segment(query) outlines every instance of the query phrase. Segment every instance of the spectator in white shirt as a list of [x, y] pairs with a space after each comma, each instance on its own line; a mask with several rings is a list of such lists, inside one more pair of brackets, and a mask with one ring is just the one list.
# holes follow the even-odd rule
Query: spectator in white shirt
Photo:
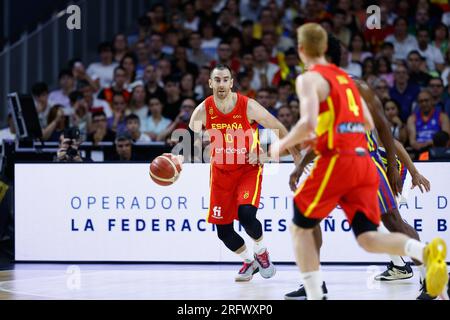
[[193, 2], [189, 1], [184, 4], [183, 9], [184, 17], [183, 28], [186, 30], [194, 31], [198, 31], [200, 20], [198, 16], [196, 16], [195, 6]]
[[163, 138], [158, 136], [164, 132], [171, 123], [169, 119], [162, 116], [163, 106], [159, 98], [155, 97], [150, 97], [149, 102], [150, 116], [147, 117], [143, 126], [143, 129], [148, 136], [154, 141], [161, 141]]
[[254, 62], [253, 73], [253, 77], [251, 83], [251, 87], [256, 90], [267, 87], [272, 86], [276, 86], [280, 79], [280, 68], [276, 64], [269, 62], [269, 54], [266, 48], [261, 44], [257, 44], [253, 49]]
[[137, 115], [140, 119], [140, 123], [144, 123], [149, 111], [147, 104], [146, 105], [147, 99], [147, 92], [144, 85], [142, 81], [137, 81], [131, 85], [132, 90], [131, 95], [129, 106], [129, 113]]
[[74, 89], [74, 78], [71, 71], [67, 69], [64, 69], [60, 71], [58, 78], [60, 89], [50, 92], [49, 98], [49, 102], [50, 106], [58, 104], [63, 106], [65, 115], [70, 115], [70, 111], [71, 109], [69, 95]]
[[352, 60], [350, 63], [349, 54], [349, 53], [346, 47], [342, 44], [341, 45], [341, 51], [340, 68], [347, 72], [347, 73], [356, 77], [362, 77], [362, 68], [361, 64], [353, 62]]
[[430, 39], [428, 31], [426, 28], [421, 28], [417, 30], [418, 50], [421, 55], [426, 59], [427, 67], [429, 71], [433, 71], [437, 70], [441, 72], [445, 69], [444, 59], [440, 50], [434, 46], [429, 45]]
[[114, 70], [118, 65], [118, 63], [113, 61], [113, 52], [111, 44], [108, 42], [103, 42], [98, 46], [98, 51], [100, 58], [100, 62], [91, 63], [87, 70], [88, 75], [92, 78], [100, 78], [100, 87], [105, 88], [110, 86], [113, 80], [113, 76]]
[[205, 65], [209, 65], [212, 59], [212, 58], [205, 53], [201, 48], [202, 42], [201, 36], [199, 32], [192, 32], [189, 37], [189, 43], [190, 49], [187, 50], [187, 57], [189, 62], [196, 64], [198, 68], [200, 68]]
[[140, 143], [141, 142], [151, 142], [151, 138], [147, 135], [141, 132], [140, 127], [140, 120], [138, 116], [134, 114], [131, 114], [126, 117], [126, 130], [128, 134], [134, 142]]
[[218, 59], [217, 53], [217, 49], [221, 39], [217, 37], [215, 37], [215, 32], [213, 22], [209, 21], [206, 22], [201, 24], [200, 29], [200, 31], [202, 35], [202, 42], [201, 47], [204, 53], [214, 59]]
[[415, 37], [407, 33], [408, 29], [408, 24], [406, 19], [402, 17], [398, 17], [394, 23], [394, 34], [390, 35], [385, 38], [385, 42], [391, 42], [394, 46], [394, 60], [405, 60], [409, 52], [413, 50], [417, 50], [418, 46], [417, 41]]

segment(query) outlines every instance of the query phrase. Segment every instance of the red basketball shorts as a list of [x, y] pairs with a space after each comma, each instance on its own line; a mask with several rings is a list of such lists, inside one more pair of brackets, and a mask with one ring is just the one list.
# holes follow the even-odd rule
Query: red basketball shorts
[[211, 164], [210, 183], [210, 201], [207, 222], [214, 224], [229, 224], [238, 219], [238, 207], [241, 205], [252, 205], [258, 208], [259, 206], [262, 180], [263, 166], [257, 165], [243, 165], [239, 169], [233, 170], [226, 170], [220, 169]]
[[298, 209], [306, 218], [321, 219], [326, 218], [338, 203], [344, 211], [350, 224], [351, 224], [354, 216], [357, 211], [364, 213], [371, 222], [378, 225], [380, 221], [380, 212], [378, 202], [377, 194], [379, 183], [379, 178], [374, 163], [369, 156], [332, 155], [334, 156], [320, 157], [316, 161], [313, 169], [310, 175], [298, 189], [295, 194], [294, 202]]

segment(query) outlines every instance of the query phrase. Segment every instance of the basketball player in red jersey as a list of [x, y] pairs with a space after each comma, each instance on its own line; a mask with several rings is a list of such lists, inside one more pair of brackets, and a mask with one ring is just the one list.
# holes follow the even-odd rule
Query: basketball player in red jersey
[[[200, 133], [204, 127], [210, 137], [211, 145], [210, 204], [208, 212], [208, 222], [216, 225], [219, 239], [225, 244], [227, 248], [239, 255], [244, 261], [243, 265], [236, 277], [235, 281], [249, 281], [258, 270], [263, 278], [269, 278], [275, 275], [275, 267], [270, 261], [268, 252], [263, 240], [262, 226], [256, 215], [260, 199], [263, 167], [261, 163], [251, 164], [254, 155], [259, 153], [258, 124], [273, 130], [281, 138], [287, 135], [287, 129], [262, 106], [254, 100], [240, 94], [232, 92], [233, 81], [230, 68], [224, 65], [218, 65], [212, 70], [209, 84], [213, 91], [213, 95], [207, 98], [195, 109], [190, 121], [189, 127], [195, 132]], [[245, 244], [244, 240], [234, 229], [233, 220], [239, 220], [246, 232], [254, 241], [254, 254], [250, 253]], [[300, 158], [300, 154], [293, 148], [289, 150], [298, 164]]]
[[379, 179], [375, 166], [368, 153], [365, 131], [373, 129], [373, 120], [352, 79], [342, 70], [326, 61], [324, 54], [327, 46], [327, 33], [319, 24], [309, 23], [298, 28], [298, 52], [308, 71], [297, 78], [296, 87], [300, 102], [301, 119], [286, 137], [271, 146], [271, 157], [276, 157], [287, 148], [296, 144], [311, 141], [311, 137], [315, 136], [315, 149], [318, 156], [311, 174], [295, 193], [292, 233], [294, 242], [297, 263], [301, 270], [303, 281], [308, 299], [325, 299], [325, 294], [322, 288], [322, 276], [319, 269], [320, 264], [313, 233], [315, 226], [339, 204], [344, 211], [360, 246], [369, 252], [408, 256], [424, 263], [426, 267], [427, 292], [432, 295], [438, 295], [442, 293], [448, 280], [446, 261], [446, 244], [442, 239], [436, 238], [427, 245], [400, 233], [385, 234], [376, 231], [380, 221], [380, 214], [377, 198]]

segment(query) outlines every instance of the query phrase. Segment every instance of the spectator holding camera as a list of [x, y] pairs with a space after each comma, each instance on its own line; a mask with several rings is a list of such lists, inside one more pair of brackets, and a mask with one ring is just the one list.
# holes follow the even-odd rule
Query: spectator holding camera
[[80, 130], [76, 127], [72, 127], [63, 131], [59, 138], [59, 148], [55, 157], [54, 162], [83, 162], [87, 159], [83, 159], [79, 151], [79, 146], [81, 142], [80, 139]]
[[126, 129], [127, 133], [134, 143], [135, 142], [139, 143], [142, 142], [151, 142], [151, 138], [147, 135], [141, 132], [140, 127], [140, 119], [137, 115], [133, 114], [131, 114], [126, 117]]
[[101, 142], [114, 142], [116, 134], [112, 130], [108, 129], [107, 122], [106, 114], [102, 111], [98, 111], [92, 115], [92, 132], [88, 135], [87, 140], [93, 142], [94, 145], [98, 145]]

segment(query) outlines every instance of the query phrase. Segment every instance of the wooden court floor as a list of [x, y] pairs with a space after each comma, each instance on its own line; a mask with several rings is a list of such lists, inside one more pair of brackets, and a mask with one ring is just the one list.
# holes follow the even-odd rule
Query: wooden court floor
[[[51, 299], [88, 299], [139, 300], [143, 299], [154, 300], [282, 300], [285, 293], [297, 289], [299, 282], [299, 273], [295, 266], [277, 266], [277, 274], [271, 279], [264, 279], [257, 273], [249, 283], [236, 283], [233, 279], [240, 266], [234, 265], [177, 265], [155, 264], [81, 264], [77, 265], [59, 264], [15, 264], [8, 270], [0, 271], [0, 299]], [[414, 300], [419, 292], [419, 276], [416, 268], [414, 278], [395, 282], [382, 283], [372, 280], [376, 274], [384, 270], [384, 266], [323, 266], [322, 268], [329, 292], [328, 299], [347, 300]]]

